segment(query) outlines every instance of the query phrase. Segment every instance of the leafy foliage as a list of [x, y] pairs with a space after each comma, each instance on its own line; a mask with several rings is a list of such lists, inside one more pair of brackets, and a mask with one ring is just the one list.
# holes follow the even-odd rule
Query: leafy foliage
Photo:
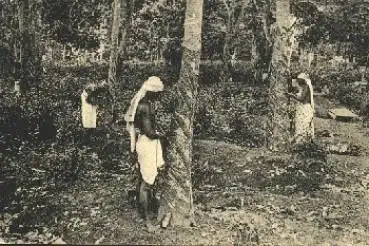
[[98, 45], [97, 36], [93, 31], [99, 28], [100, 22], [103, 15], [102, 11], [112, 11], [104, 7], [109, 5], [112, 2], [109, 0], [83, 1], [59, 1], [43, 0], [43, 20], [46, 25], [45, 31], [47, 31], [46, 36], [54, 39], [60, 42], [65, 43], [69, 42], [75, 45], [75, 47], [82, 48], [96, 48]]
[[195, 134], [202, 138], [214, 138], [219, 140], [223, 140], [250, 147], [260, 147], [266, 142], [266, 127], [259, 123], [264, 121], [266, 116], [266, 94], [264, 88], [240, 88], [239, 85], [230, 85], [224, 89], [224, 87], [218, 88], [214, 86], [202, 88], [200, 92], [200, 101], [208, 103], [202, 105], [196, 114], [195, 129]]
[[321, 67], [312, 74], [312, 79], [314, 84], [316, 84], [316, 90], [319, 91], [324, 87], [328, 88], [330, 98], [339, 102], [343, 105], [362, 113], [363, 115], [367, 115], [366, 110], [368, 103], [368, 90], [367, 86], [360, 85], [363, 74], [357, 69], [346, 70], [342, 72], [340, 71], [337, 72], [333, 71], [328, 67]]

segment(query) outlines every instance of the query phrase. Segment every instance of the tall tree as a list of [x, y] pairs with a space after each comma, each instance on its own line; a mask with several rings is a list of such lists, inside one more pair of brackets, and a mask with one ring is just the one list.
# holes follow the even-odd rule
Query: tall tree
[[31, 0], [31, 11], [30, 15], [31, 19], [30, 23], [31, 27], [30, 26], [32, 51], [33, 56], [31, 66], [32, 64], [32, 72], [34, 79], [33, 81], [38, 81], [42, 79], [42, 52], [43, 46], [42, 41], [43, 43], [42, 34], [42, 0]]
[[101, 3], [98, 6], [101, 12], [99, 18], [98, 17], [99, 25], [99, 34], [98, 38], [99, 42], [98, 55], [98, 61], [102, 61], [105, 56], [107, 48], [109, 45], [109, 39], [108, 35], [109, 25], [109, 16], [111, 16], [111, 11], [109, 7], [109, 5]]
[[194, 114], [197, 103], [198, 90], [199, 68], [201, 52], [201, 40], [203, 7], [203, 0], [187, 0], [184, 27], [184, 36], [182, 44], [183, 51], [181, 68], [179, 81], [174, 86], [174, 95], [175, 103], [171, 129], [174, 135], [170, 142], [169, 153], [170, 151], [170, 165], [167, 177], [168, 181], [165, 186], [166, 189], [163, 195], [163, 204], [167, 205], [172, 216], [171, 225], [187, 226], [194, 222], [194, 214], [191, 175], [193, 139], [193, 130]]
[[131, 14], [130, 10], [129, 1], [127, 0], [121, 0], [121, 7], [120, 36], [121, 36], [119, 46], [119, 52], [118, 63], [117, 74], [121, 74], [124, 72], [122, 71], [123, 67], [122, 64], [124, 59], [126, 58], [127, 52], [127, 43], [128, 31], [130, 27], [130, 23]]
[[119, 31], [121, 12], [121, 0], [114, 0], [113, 5], [113, 16], [112, 25], [111, 38], [110, 53], [109, 64], [108, 77], [108, 81], [110, 85], [113, 90], [112, 94], [113, 96], [113, 115], [115, 111], [114, 108], [116, 101], [117, 79], [117, 68], [119, 53]]
[[24, 86], [26, 73], [25, 70], [27, 54], [26, 53], [27, 49], [28, 31], [26, 27], [25, 28], [25, 23], [27, 23], [26, 16], [26, 8], [28, 8], [28, 1], [26, 0], [19, 0], [18, 3], [18, 17], [19, 27], [18, 25], [20, 37], [19, 61], [21, 65], [20, 66], [20, 75], [22, 80], [21, 85], [23, 88]]
[[229, 2], [227, 0], [223, 0], [223, 3], [226, 8], [227, 15], [226, 20], [226, 27], [224, 40], [223, 53], [222, 58], [224, 65], [224, 80], [227, 80], [231, 78], [231, 68], [232, 68], [230, 60], [231, 60], [230, 49], [230, 44], [232, 36], [233, 26], [233, 22], [236, 2], [237, 1], [233, 0]]
[[239, 26], [242, 21], [244, 21], [245, 8], [249, 5], [249, 0], [244, 0], [240, 1], [234, 0], [223, 0], [223, 4], [225, 8], [226, 12], [225, 23], [225, 30], [223, 50], [222, 56], [222, 60], [224, 64], [224, 74], [222, 80], [228, 80], [232, 78], [232, 68], [233, 70], [232, 61], [232, 55], [236, 55], [235, 45], [231, 43], [235, 43], [234, 41], [239, 34]]
[[36, 0], [18, 0], [18, 18], [20, 38], [20, 59], [21, 69], [20, 73], [21, 79], [21, 87], [23, 90], [35, 85], [37, 80], [39, 79], [41, 66], [41, 61], [39, 57], [39, 53], [36, 47], [37, 39], [37, 31], [38, 22], [34, 20], [37, 15], [40, 6], [38, 5]]
[[121, 19], [120, 23], [121, 37], [119, 48], [119, 55], [120, 61], [122, 60], [126, 53], [127, 37], [129, 26], [130, 20], [129, 22], [130, 17], [128, 0], [122, 0], [121, 3]]
[[269, 0], [263, 1], [258, 1], [252, 0], [252, 20], [251, 24], [252, 34], [252, 47], [251, 51], [253, 68], [254, 72], [254, 80], [257, 84], [261, 82], [263, 73], [266, 72], [269, 67], [271, 58], [271, 52], [273, 43], [270, 36], [270, 27], [273, 20], [271, 10], [271, 4]]
[[127, 12], [128, 6], [126, 0], [114, 0], [113, 5], [113, 15], [111, 37], [110, 54], [108, 76], [108, 81], [112, 89], [113, 103], [112, 111], [113, 115], [113, 119], [115, 119], [116, 113], [115, 108], [118, 86], [118, 81], [117, 77], [119, 69], [119, 59], [122, 57], [125, 50], [126, 36], [127, 29], [126, 25], [128, 24], [127, 17], [128, 16]]
[[296, 18], [294, 18], [290, 12], [290, 0], [277, 0], [275, 14], [276, 21], [272, 29], [274, 33], [273, 53], [272, 56], [269, 80], [269, 102], [270, 112], [269, 127], [271, 135], [269, 139], [269, 148], [276, 150], [285, 150], [289, 145], [291, 120], [290, 104], [289, 99], [286, 95], [287, 92], [291, 83], [289, 66], [292, 53], [292, 48], [294, 39]]

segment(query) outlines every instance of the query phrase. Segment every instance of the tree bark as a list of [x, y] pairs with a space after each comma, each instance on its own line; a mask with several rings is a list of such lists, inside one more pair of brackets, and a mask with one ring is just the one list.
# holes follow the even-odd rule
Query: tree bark
[[41, 65], [39, 56], [39, 52], [36, 46], [38, 36], [37, 29], [37, 24], [35, 20], [35, 13], [38, 9], [36, 1], [28, 0], [18, 0], [18, 21], [20, 36], [20, 59], [21, 69], [20, 73], [21, 81], [20, 80], [21, 89], [24, 91], [28, 89], [33, 86], [36, 86], [39, 78], [41, 69]]
[[41, 35], [42, 37], [42, 1], [38, 0], [30, 0], [31, 6], [31, 11], [28, 16], [31, 16], [30, 25], [31, 25], [30, 29], [31, 47], [32, 57], [31, 68], [34, 79], [32, 80], [38, 84], [42, 78], [42, 49], [43, 45]]
[[290, 10], [290, 4], [289, 0], [277, 0], [276, 5], [276, 13], [275, 38], [274, 42], [270, 73], [269, 90], [269, 103], [270, 111], [269, 128], [271, 136], [269, 138], [268, 147], [273, 150], [278, 151], [283, 151], [288, 150], [290, 146], [291, 116], [290, 104], [289, 99], [286, 95], [288, 91], [291, 81], [289, 68], [291, 55], [292, 41], [294, 33], [292, 24], [293, 20]]
[[194, 113], [197, 105], [199, 70], [201, 51], [201, 40], [203, 7], [203, 0], [187, 0], [184, 27], [184, 36], [182, 44], [183, 50], [182, 63], [179, 80], [174, 87], [174, 94], [175, 104], [171, 127], [171, 133], [173, 133], [173, 137], [170, 141], [169, 152], [170, 159], [166, 185], [163, 192], [163, 200], [160, 206], [165, 206], [172, 214], [171, 224], [178, 226], [188, 226], [194, 223], [194, 213], [191, 176]]
[[128, 0], [121, 0], [121, 21], [120, 25], [121, 37], [119, 45], [119, 54], [118, 63], [117, 74], [122, 74], [123, 72], [123, 60], [124, 60], [127, 53], [127, 43], [128, 31], [130, 27], [130, 16], [131, 16], [129, 3]]
[[129, 5], [127, 1], [128, 0], [121, 0], [121, 37], [119, 49], [120, 58], [123, 58], [126, 52], [126, 43], [129, 25], [130, 21], [129, 22], [130, 16], [129, 9]]
[[[270, 7], [268, 4], [264, 4], [264, 6], [259, 6], [253, 1], [253, 8], [254, 12], [253, 14], [252, 37], [252, 48], [251, 52], [252, 56], [252, 61], [254, 72], [254, 82], [259, 83], [263, 82], [263, 74], [269, 70], [269, 66], [271, 61], [273, 40], [271, 40], [270, 34], [270, 27], [272, 22], [271, 18]], [[261, 23], [259, 21], [257, 16], [262, 16]]]
[[23, 0], [19, 0], [18, 3], [18, 26], [20, 35], [19, 52], [19, 61], [21, 65], [21, 69], [20, 73], [22, 78], [25, 73], [24, 71], [25, 63], [25, 58], [24, 60], [25, 54], [25, 45], [27, 33], [26, 34], [25, 21], [25, 2], [27, 2]]
[[260, 83], [262, 76], [262, 60], [261, 56], [260, 39], [260, 32], [257, 26], [256, 27], [256, 23], [254, 23], [254, 25], [252, 27], [252, 48], [251, 52], [252, 58], [252, 63], [254, 71], [254, 83]]
[[107, 48], [109, 45], [109, 34], [108, 36], [109, 30], [109, 12], [106, 8], [109, 6], [103, 6], [102, 3], [99, 7], [101, 10], [101, 15], [99, 19], [100, 24], [99, 25], [99, 47], [97, 57], [98, 61], [101, 62], [104, 60]]
[[115, 113], [115, 108], [117, 93], [118, 86], [117, 75], [117, 70], [119, 54], [119, 37], [121, 17], [121, 0], [114, 0], [113, 5], [113, 15], [112, 26], [111, 37], [110, 54], [109, 63], [108, 78], [108, 82], [112, 89], [112, 109], [113, 119], [115, 119], [116, 111]]
[[222, 57], [224, 69], [224, 72], [222, 81], [227, 81], [231, 79], [232, 78], [231, 71], [231, 66], [232, 66], [231, 62], [230, 47], [232, 32], [232, 15], [231, 10], [228, 10], [228, 14], [226, 27], [226, 31], [224, 41], [223, 52]]

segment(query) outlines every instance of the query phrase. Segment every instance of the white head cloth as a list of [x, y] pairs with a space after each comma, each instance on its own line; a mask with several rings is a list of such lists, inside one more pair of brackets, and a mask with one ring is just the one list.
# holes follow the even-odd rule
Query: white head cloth
[[313, 95], [313, 89], [311, 81], [309, 75], [305, 73], [300, 73], [297, 78], [300, 79], [304, 80], [306, 84], [307, 84], [309, 88], [310, 98], [310, 104], [314, 111], [315, 111]]
[[153, 76], [148, 78], [143, 84], [139, 90], [132, 99], [129, 107], [126, 113], [124, 118], [126, 122], [127, 131], [130, 133], [131, 149], [130, 147], [131, 152], [135, 152], [136, 134], [135, 129], [133, 124], [139, 102], [144, 98], [147, 92], [159, 92], [164, 90], [164, 86], [163, 83], [159, 77]]

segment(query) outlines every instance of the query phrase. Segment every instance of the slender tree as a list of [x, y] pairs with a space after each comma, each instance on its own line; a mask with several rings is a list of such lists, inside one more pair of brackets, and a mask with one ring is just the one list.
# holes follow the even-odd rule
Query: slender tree
[[272, 22], [272, 17], [270, 9], [271, 5], [269, 0], [263, 1], [258, 1], [252, 0], [252, 20], [251, 24], [252, 34], [252, 48], [251, 52], [252, 56], [252, 61], [254, 72], [254, 81], [259, 84], [262, 80], [262, 74], [267, 71], [268, 67], [270, 63], [272, 46], [273, 42], [270, 36], [270, 26]]
[[120, 61], [124, 57], [126, 53], [127, 37], [129, 26], [130, 20], [129, 5], [127, 0], [121, 0], [121, 23], [120, 21], [121, 38], [119, 47], [119, 51]]
[[27, 23], [26, 18], [26, 5], [28, 8], [28, 1], [26, 0], [18, 0], [18, 25], [20, 37], [19, 48], [19, 61], [21, 65], [20, 66], [20, 75], [22, 79], [21, 84], [22, 87], [24, 87], [25, 80], [26, 74], [25, 70], [26, 64], [26, 60], [27, 56], [26, 53], [27, 49], [26, 48], [28, 37], [28, 31], [26, 27], [25, 28], [25, 23]]
[[127, 0], [114, 0], [113, 5], [113, 14], [111, 35], [110, 54], [109, 62], [108, 79], [109, 84], [112, 89], [112, 97], [113, 101], [112, 104], [112, 108], [113, 120], [115, 120], [117, 113], [115, 109], [117, 101], [117, 91], [119, 88], [118, 82], [119, 84], [118, 76], [122, 71], [122, 60], [126, 53], [126, 46], [127, 34], [129, 26], [129, 13], [128, 8], [129, 8]]
[[224, 76], [223, 80], [227, 80], [231, 78], [231, 66], [230, 43], [232, 38], [233, 24], [234, 15], [236, 2], [237, 1], [233, 0], [228, 3], [228, 1], [227, 0], [223, 0], [223, 3], [226, 8], [227, 15], [226, 22], [226, 29], [225, 33], [223, 51], [222, 58], [224, 65]]
[[170, 166], [168, 171], [167, 180], [163, 197], [163, 202], [169, 210], [172, 216], [171, 225], [187, 226], [194, 222], [194, 213], [192, 191], [191, 172], [192, 158], [193, 130], [194, 114], [197, 102], [198, 90], [199, 69], [201, 50], [201, 40], [203, 7], [203, 0], [187, 0], [184, 27], [184, 36], [182, 44], [183, 51], [182, 62], [179, 81], [174, 86], [175, 103], [173, 116], [172, 120], [171, 131], [174, 135], [170, 142], [169, 150], [170, 154]]
[[32, 86], [36, 85], [36, 81], [39, 79], [41, 67], [41, 61], [39, 55], [39, 50], [36, 46], [36, 43], [38, 43], [38, 21], [39, 5], [36, 0], [18, 0], [18, 19], [20, 38], [20, 62], [21, 66], [20, 71], [21, 81], [21, 85], [22, 91]]
[[127, 43], [128, 31], [130, 27], [130, 16], [131, 18], [130, 8], [128, 0], [121, 0], [121, 14], [120, 29], [120, 33], [121, 37], [119, 45], [119, 54], [118, 63], [117, 74], [121, 74], [123, 73], [122, 68], [123, 68], [122, 64], [125, 57], [127, 53]]
[[32, 60], [31, 64], [32, 68], [32, 73], [35, 81], [40, 81], [42, 78], [42, 50], [43, 46], [42, 33], [42, 0], [30, 0], [31, 5], [30, 12], [29, 16], [31, 17], [30, 24], [30, 34], [31, 42]]
[[109, 63], [108, 78], [108, 82], [112, 89], [112, 98], [113, 96], [112, 108], [113, 120], [115, 117], [115, 113], [116, 115], [115, 108], [118, 85], [117, 74], [117, 70], [119, 54], [119, 35], [120, 31], [121, 13], [121, 0], [114, 0], [113, 5], [113, 15], [112, 26], [111, 37], [110, 54]]
[[234, 38], [236, 38], [237, 33], [239, 25], [244, 20], [244, 16], [245, 8], [249, 5], [249, 0], [241, 0], [243, 1], [231, 0], [232, 1], [223, 0], [223, 4], [226, 10], [225, 31], [223, 50], [222, 55], [222, 59], [224, 66], [224, 72], [222, 80], [228, 80], [232, 78], [232, 71], [233, 67], [232, 62], [232, 55], [231, 49], [234, 55], [236, 51], [234, 45], [231, 44], [234, 43]]
[[273, 51], [271, 63], [269, 86], [269, 96], [270, 116], [269, 127], [271, 135], [270, 138], [269, 147], [274, 150], [284, 150], [289, 146], [291, 119], [290, 105], [288, 97], [286, 95], [290, 85], [290, 73], [289, 69], [293, 43], [294, 39], [296, 18], [293, 17], [290, 12], [290, 0], [277, 0], [275, 14], [276, 21], [272, 31], [274, 28], [274, 34]]
[[106, 52], [106, 50], [109, 45], [108, 28], [109, 30], [109, 17], [111, 12], [107, 9], [110, 7], [105, 5], [107, 4], [99, 3], [98, 8], [100, 9], [101, 13], [101, 14], [98, 20], [99, 22], [99, 34], [98, 38], [99, 40], [98, 59], [101, 62], [103, 59]]

